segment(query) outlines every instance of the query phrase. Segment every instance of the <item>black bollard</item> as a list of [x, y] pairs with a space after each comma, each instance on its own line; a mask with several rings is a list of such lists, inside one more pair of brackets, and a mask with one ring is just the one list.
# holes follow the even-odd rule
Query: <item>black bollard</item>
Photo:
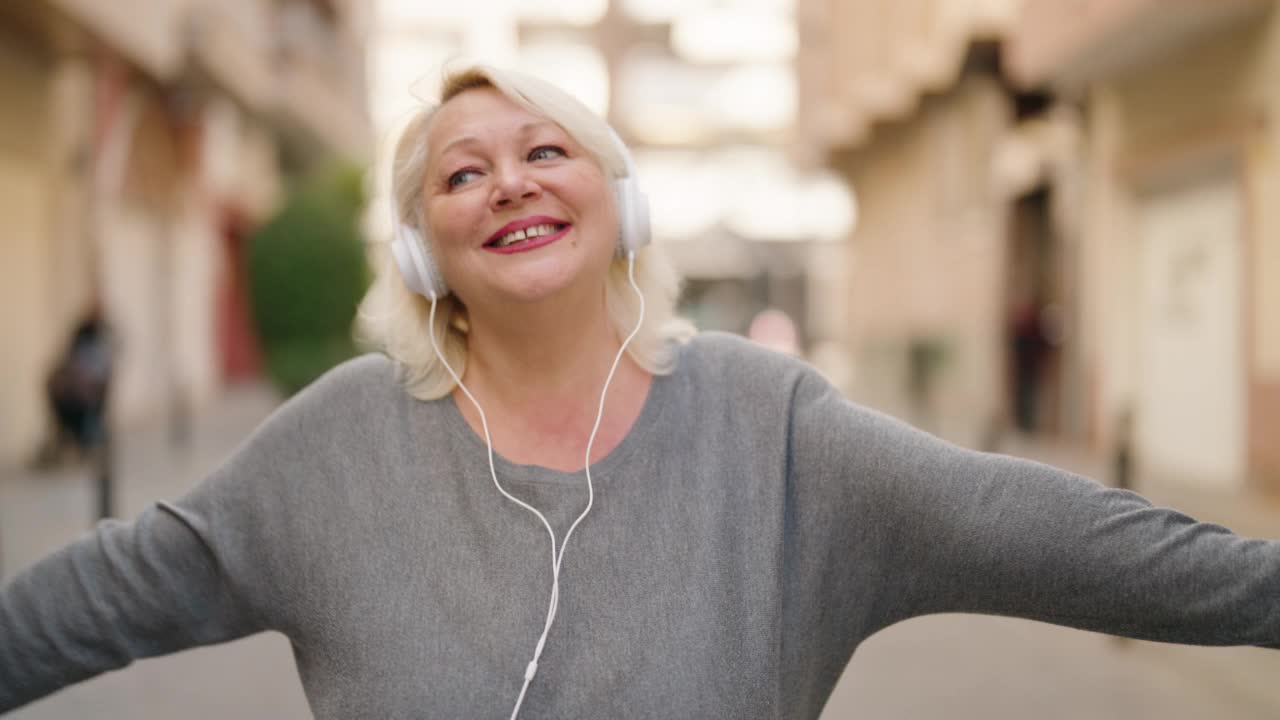
[[98, 521], [115, 516], [114, 484], [112, 442], [110, 432], [104, 432], [100, 442], [93, 452], [94, 459], [93, 466], [96, 481], [98, 506], [97, 513]]
[[[1133, 473], [1133, 414], [1130, 409], [1126, 408], [1119, 413], [1116, 423], [1115, 440], [1112, 454], [1111, 483], [1113, 487], [1125, 490], [1132, 490], [1134, 482]], [[1120, 649], [1128, 646], [1128, 639], [1114, 635], [1111, 640]]]
[[1125, 409], [1120, 412], [1116, 425], [1116, 438], [1113, 452], [1112, 473], [1112, 485], [1117, 488], [1129, 490], [1133, 489], [1133, 420], [1132, 413], [1129, 409]]

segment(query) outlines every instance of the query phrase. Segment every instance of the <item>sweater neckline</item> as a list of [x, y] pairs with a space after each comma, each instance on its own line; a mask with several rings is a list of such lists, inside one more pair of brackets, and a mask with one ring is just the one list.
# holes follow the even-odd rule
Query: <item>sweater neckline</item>
[[[658, 375], [654, 374], [650, 383], [641, 411], [624, 437], [606, 456], [591, 464], [592, 482], [598, 485], [609, 480], [614, 470], [625, 463], [637, 447], [643, 446], [656, 427], [660, 424], [666, 402], [665, 397], [671, 390], [673, 375]], [[585, 471], [564, 472], [538, 465], [514, 463], [495, 450], [493, 454], [495, 467], [500, 482], [564, 485], [579, 485], [585, 481]], [[465, 419], [453, 395], [450, 394], [440, 399], [445, 409], [446, 424], [451, 435], [463, 442], [467, 452], [474, 452], [478, 463], [487, 465], [487, 446], [482, 436], [477, 434]]]

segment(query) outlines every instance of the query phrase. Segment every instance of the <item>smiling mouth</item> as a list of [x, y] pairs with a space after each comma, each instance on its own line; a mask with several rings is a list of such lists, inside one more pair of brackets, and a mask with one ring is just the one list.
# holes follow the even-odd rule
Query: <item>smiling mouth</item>
[[536, 241], [556, 235], [566, 229], [569, 225], [561, 223], [546, 223], [528, 227], [508, 233], [485, 244], [485, 247], [495, 249], [514, 249], [526, 244], [536, 244]]

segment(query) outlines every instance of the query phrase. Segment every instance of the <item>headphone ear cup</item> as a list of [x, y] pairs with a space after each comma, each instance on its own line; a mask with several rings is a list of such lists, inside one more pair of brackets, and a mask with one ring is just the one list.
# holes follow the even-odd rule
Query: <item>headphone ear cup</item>
[[426, 240], [420, 231], [406, 224], [400, 223], [396, 229], [391, 246], [393, 256], [406, 285], [410, 290], [430, 299], [443, 297], [448, 294], [448, 289], [428, 250]]
[[609, 134], [624, 164], [626, 175], [613, 179], [619, 226], [619, 233], [617, 254], [624, 257], [629, 253], [635, 252], [650, 242], [651, 236], [649, 203], [646, 195], [640, 190], [634, 160], [629, 149], [616, 132], [610, 127]]
[[634, 176], [615, 179], [615, 192], [617, 199], [619, 230], [619, 254], [624, 256], [629, 252], [634, 252], [650, 242], [651, 235], [648, 197], [639, 188]]
[[648, 195], [640, 191], [637, 183], [634, 194], [634, 218], [635, 234], [631, 244], [628, 249], [632, 251], [637, 251], [642, 247], [649, 244], [651, 240], [650, 208]]

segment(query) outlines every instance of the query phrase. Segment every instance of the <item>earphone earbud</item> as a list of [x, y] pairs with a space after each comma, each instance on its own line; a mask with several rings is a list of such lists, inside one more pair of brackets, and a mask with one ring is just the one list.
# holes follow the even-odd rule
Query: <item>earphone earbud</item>
[[[448, 294], [449, 290], [430, 252], [430, 238], [425, 231], [403, 222], [402, 216], [393, 204], [394, 231], [391, 245], [392, 255], [407, 287], [412, 291], [430, 299], [438, 299]], [[626, 175], [612, 180], [616, 200], [619, 228], [617, 254], [623, 258], [636, 252], [651, 241], [650, 215], [648, 198], [640, 189], [633, 159], [629, 150], [614, 130], [609, 128], [610, 135], [623, 160]]]

